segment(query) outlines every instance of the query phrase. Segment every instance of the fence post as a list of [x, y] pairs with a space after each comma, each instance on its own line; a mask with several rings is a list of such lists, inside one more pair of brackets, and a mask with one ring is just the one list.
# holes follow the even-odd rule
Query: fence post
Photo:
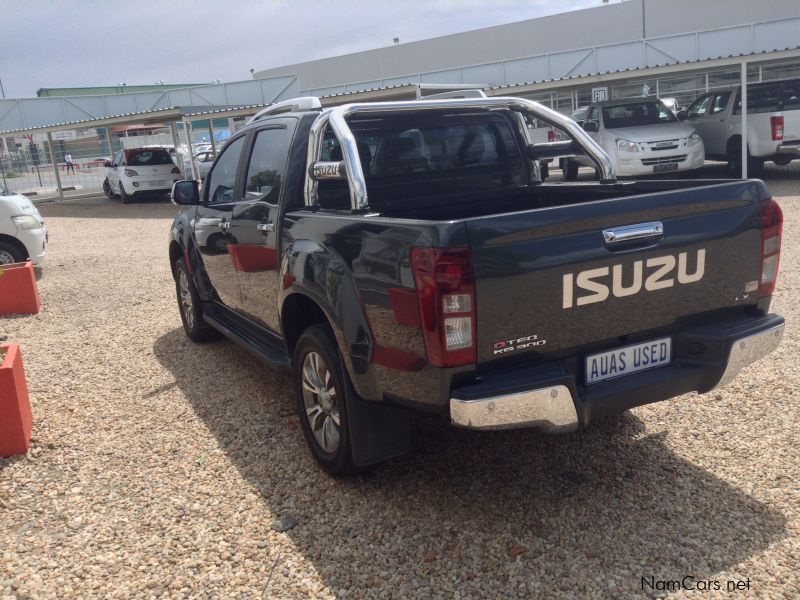
[[64, 199], [63, 189], [59, 171], [58, 167], [58, 163], [53, 146], [52, 132], [48, 131], [47, 134], [48, 143], [48, 147], [55, 174], [58, 191], [59, 201]]

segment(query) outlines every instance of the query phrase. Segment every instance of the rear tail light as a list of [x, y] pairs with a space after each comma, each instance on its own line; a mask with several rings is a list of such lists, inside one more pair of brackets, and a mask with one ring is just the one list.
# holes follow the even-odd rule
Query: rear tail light
[[779, 264], [783, 216], [779, 205], [774, 199], [770, 199], [762, 207], [761, 211], [762, 229], [762, 273], [758, 293], [758, 297], [766, 297], [772, 295], [776, 284]]
[[783, 140], [784, 136], [784, 118], [781, 114], [781, 116], [774, 116], [770, 117], [771, 131], [773, 141], [779, 141]]
[[548, 142], [555, 142], [556, 140], [556, 136], [555, 131], [551, 129], [552, 130], [549, 130], [547, 134]]
[[180, 174], [180, 169], [176, 166], [171, 170], [171, 174]]
[[431, 365], [439, 367], [452, 367], [476, 363], [476, 321], [474, 280], [469, 252], [466, 248], [437, 248], [413, 247], [411, 253], [411, 263], [417, 290], [420, 314], [420, 321], [428, 360]]
[[125, 169], [124, 174], [129, 177], [138, 176], [138, 172], [134, 170], [130, 169]]

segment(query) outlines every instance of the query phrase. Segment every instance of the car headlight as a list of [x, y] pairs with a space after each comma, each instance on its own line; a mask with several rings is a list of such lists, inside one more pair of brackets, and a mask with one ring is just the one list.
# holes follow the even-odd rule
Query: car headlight
[[633, 142], [627, 139], [617, 138], [616, 141], [617, 149], [624, 151], [631, 152], [638, 152], [639, 150], [637, 145]]
[[701, 139], [697, 132], [693, 132], [687, 139], [687, 146], [690, 147], [695, 145], [701, 142]]
[[33, 216], [29, 215], [22, 215], [18, 216], [12, 216], [11, 221], [20, 229], [27, 230], [31, 230], [41, 228], [41, 222]]

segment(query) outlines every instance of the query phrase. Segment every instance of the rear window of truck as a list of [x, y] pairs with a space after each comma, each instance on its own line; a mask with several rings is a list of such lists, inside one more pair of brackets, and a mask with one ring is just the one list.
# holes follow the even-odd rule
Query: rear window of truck
[[[748, 98], [747, 107], [749, 112], [773, 112], [783, 110], [791, 110], [800, 108], [800, 80], [789, 80], [766, 83], [748, 85]], [[735, 114], [741, 114], [741, 90], [736, 97]]]
[[[455, 190], [455, 183], [485, 190], [524, 184], [528, 181], [527, 168], [517, 141], [517, 135], [508, 117], [500, 114], [439, 114], [416, 116], [366, 117], [350, 120], [349, 124], [357, 143], [361, 163], [372, 203], [390, 197], [418, 198]], [[341, 209], [350, 208], [345, 181], [324, 181], [319, 183], [319, 202], [324, 207]], [[332, 131], [328, 131], [323, 142], [322, 161], [342, 161], [342, 151]]]

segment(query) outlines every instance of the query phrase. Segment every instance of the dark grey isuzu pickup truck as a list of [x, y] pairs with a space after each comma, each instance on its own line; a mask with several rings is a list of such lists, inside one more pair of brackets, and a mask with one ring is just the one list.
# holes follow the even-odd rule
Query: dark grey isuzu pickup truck
[[[477, 429], [534, 427], [553, 432], [571, 432], [598, 418], [692, 391], [706, 392], [731, 380], [743, 367], [774, 350], [783, 335], [784, 319], [768, 312], [779, 266], [782, 212], [761, 181], [617, 181], [609, 159], [575, 122], [524, 98], [470, 96], [322, 107], [317, 98], [299, 98], [265, 108], [226, 143], [202, 186], [191, 180], [174, 184], [172, 199], [182, 207], [172, 227], [168, 252], [186, 335], [199, 343], [220, 332], [273, 366], [291, 370], [302, 428], [315, 459], [330, 473], [347, 473], [408, 451], [415, 412], [446, 413], [454, 426]], [[541, 161], [586, 154], [601, 174], [598, 182], [543, 183]], [[564, 131], [569, 141], [532, 143], [526, 124], [534, 117]]]

